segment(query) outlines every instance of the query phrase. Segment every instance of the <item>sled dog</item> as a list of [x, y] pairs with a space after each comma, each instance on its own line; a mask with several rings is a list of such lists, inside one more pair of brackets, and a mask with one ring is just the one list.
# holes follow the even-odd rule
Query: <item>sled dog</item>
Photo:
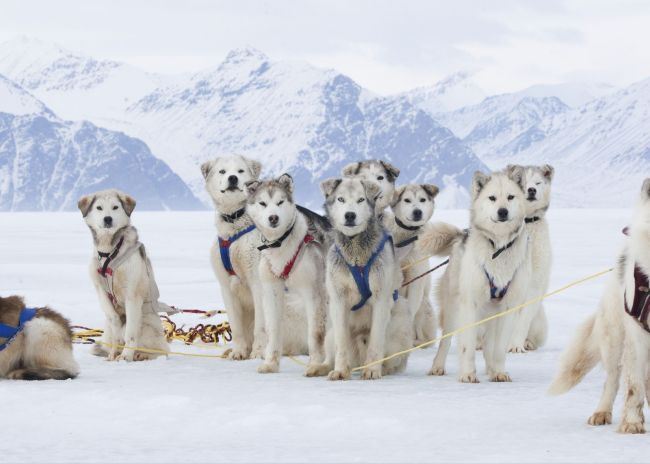
[[51, 379], [62, 380], [75, 378], [79, 372], [79, 367], [73, 356], [72, 341], [72, 334], [68, 320], [56, 312], [46, 307], [38, 308], [26, 308], [22, 298], [15, 296], [0, 298], [0, 377], [25, 380], [42, 380]]
[[[526, 211], [525, 226], [530, 237], [530, 241], [532, 265], [532, 273], [527, 300], [535, 298], [545, 294], [548, 290], [552, 259], [550, 235], [546, 214], [550, 204], [551, 184], [555, 169], [549, 165], [540, 166], [524, 166], [524, 192], [526, 196]], [[510, 342], [509, 351], [519, 353], [539, 348], [545, 343], [547, 335], [547, 321], [542, 301], [524, 308], [517, 312], [515, 326]], [[507, 167], [508, 172], [519, 168], [511, 165]]]
[[[403, 298], [399, 298], [398, 292], [402, 278], [390, 235], [382, 228], [377, 217], [375, 200], [381, 193], [378, 183], [354, 178], [328, 179], [320, 184], [326, 199], [325, 208], [333, 227], [333, 243], [326, 256], [326, 283], [332, 327], [332, 338], [328, 333], [326, 368], [334, 367], [328, 375], [331, 380], [350, 379], [352, 367], [377, 361], [385, 356], [411, 347], [413, 342], [413, 325]], [[390, 361], [364, 368], [361, 373], [362, 379], [378, 379], [384, 374], [400, 373], [406, 366], [407, 354]]]
[[[452, 241], [463, 234], [454, 226], [442, 223], [429, 223], [434, 211], [434, 200], [439, 191], [438, 186], [427, 184], [407, 184], [396, 189], [391, 204], [391, 210], [384, 215], [382, 222], [393, 238], [395, 248], [403, 274], [404, 283], [408, 283], [428, 270], [429, 264], [427, 260], [419, 262], [424, 256], [448, 256], [451, 249]], [[415, 337], [414, 346], [435, 338], [437, 324], [430, 298], [432, 285], [431, 275], [427, 275], [414, 281], [400, 290], [400, 295], [404, 297], [408, 303], [409, 313], [414, 322]]]
[[386, 161], [380, 160], [368, 160], [351, 163], [344, 167], [342, 171], [342, 176], [356, 178], [377, 183], [380, 188], [380, 192], [375, 205], [377, 214], [381, 215], [385, 209], [389, 206], [392, 200], [395, 188], [395, 183], [400, 173], [399, 169]]
[[629, 234], [614, 273], [609, 278], [597, 311], [580, 326], [573, 340], [561, 358], [557, 375], [549, 388], [549, 394], [562, 394], [575, 386], [601, 361], [606, 373], [606, 380], [600, 401], [595, 411], [587, 421], [592, 425], [612, 424], [612, 410], [622, 373], [626, 383], [626, 393], [622, 420], [618, 430], [623, 433], [645, 433], [643, 408], [646, 398], [650, 399], [650, 389], [648, 371], [648, 356], [650, 349], [650, 309], [648, 277], [650, 273], [650, 177], [644, 181], [637, 210], [631, 226], [625, 230]]
[[[284, 173], [279, 178], [265, 181], [252, 180], [245, 183], [248, 194], [247, 211], [261, 235], [259, 272], [264, 304], [264, 316], [267, 341], [264, 363], [259, 366], [258, 373], [277, 372], [285, 341], [298, 338], [304, 342], [304, 317], [299, 319], [291, 313], [294, 308], [306, 315], [308, 347], [310, 359], [304, 375], [314, 376], [324, 360], [324, 342], [326, 331], [326, 322], [325, 261], [324, 238], [319, 227], [310, 217], [299, 211], [293, 199], [294, 184], [290, 175]], [[303, 348], [289, 348], [295, 352]]]
[[[107, 345], [95, 344], [94, 355], [107, 356], [109, 360], [119, 360], [134, 361], [153, 359], [168, 351], [168, 346], [159, 316], [159, 294], [152, 267], [143, 244], [139, 241], [137, 231], [131, 224], [130, 217], [136, 205], [135, 200], [125, 193], [115, 190], [106, 190], [83, 196], [77, 204], [92, 235], [95, 251], [90, 263], [89, 272], [97, 293], [100, 305], [106, 317], [106, 327], [101, 341]], [[155, 352], [133, 350], [141, 347]]]
[[[519, 168], [505, 173], [484, 174], [480, 172], [475, 173], [472, 184], [472, 202], [470, 214], [470, 228], [464, 239], [455, 242], [450, 257], [450, 262], [440, 280], [437, 294], [444, 334], [492, 314], [503, 311], [524, 301], [531, 278], [530, 249], [524, 221], [526, 211], [523, 187], [523, 170]], [[505, 359], [514, 321], [512, 313], [485, 324], [483, 351], [489, 380], [497, 382], [511, 381], [505, 367]], [[475, 356], [477, 341], [477, 327], [466, 329], [458, 335], [459, 369], [458, 378], [460, 382], [475, 383], [479, 381], [476, 373]], [[450, 339], [443, 339], [440, 344], [430, 374], [442, 376], [445, 372], [445, 362], [450, 343]]]

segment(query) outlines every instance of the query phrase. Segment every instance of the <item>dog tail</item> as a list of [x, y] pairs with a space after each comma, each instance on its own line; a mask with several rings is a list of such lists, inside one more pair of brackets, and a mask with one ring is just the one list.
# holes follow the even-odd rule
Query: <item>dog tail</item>
[[327, 217], [321, 215], [305, 207], [299, 205], [295, 205], [298, 211], [305, 215], [310, 222], [319, 228], [326, 232], [330, 231], [332, 229], [332, 225], [330, 221]]
[[453, 246], [455, 242], [464, 236], [464, 232], [460, 229], [452, 225], [442, 222], [437, 222], [426, 228], [418, 239], [418, 248], [423, 251], [423, 255], [444, 257], [450, 255]]
[[25, 368], [17, 369], [9, 373], [8, 377], [12, 379], [21, 380], [51, 380], [49, 379], [59, 380], [76, 379], [77, 373], [62, 369], [40, 367], [38, 368]]
[[556, 376], [552, 383], [548, 388], [547, 393], [553, 395], [558, 395], [567, 392], [581, 382], [587, 373], [590, 372], [600, 359], [597, 341], [594, 336], [594, 330], [597, 314], [594, 314], [585, 322], [580, 326], [570, 345], [560, 358], [560, 367]]

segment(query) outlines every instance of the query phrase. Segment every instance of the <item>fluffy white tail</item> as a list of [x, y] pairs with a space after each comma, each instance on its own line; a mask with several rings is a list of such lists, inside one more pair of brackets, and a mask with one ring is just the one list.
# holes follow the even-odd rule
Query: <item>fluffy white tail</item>
[[463, 237], [464, 232], [456, 227], [452, 225], [441, 222], [437, 222], [426, 228], [424, 232], [420, 236], [418, 240], [418, 247], [424, 254], [430, 256], [434, 255], [440, 257], [449, 256], [452, 247], [455, 242]]
[[580, 326], [570, 345], [563, 354], [560, 360], [560, 368], [555, 378], [546, 393], [553, 395], [558, 395], [567, 392], [581, 382], [585, 375], [592, 370], [595, 365], [599, 362], [600, 358], [597, 340], [594, 339], [594, 328], [597, 314], [594, 314]]

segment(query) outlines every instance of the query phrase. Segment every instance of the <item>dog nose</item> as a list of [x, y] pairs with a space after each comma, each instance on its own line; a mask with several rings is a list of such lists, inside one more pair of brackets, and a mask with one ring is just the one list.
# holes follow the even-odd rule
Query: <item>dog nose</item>
[[536, 188], [532, 187], [531, 187], [527, 189], [529, 196], [535, 196], [537, 192]]
[[234, 175], [230, 175], [228, 178], [228, 181], [230, 185], [237, 185], [238, 183], [238, 177]]
[[419, 209], [415, 209], [413, 212], [413, 219], [417, 221], [421, 220], [422, 216], [422, 211]]
[[346, 221], [346, 222], [350, 223], [355, 221], [356, 217], [356, 213], [352, 212], [346, 212], [344, 216]]
[[108, 227], [112, 226], [113, 220], [114, 219], [110, 216], [105, 216], [103, 220], [106, 227]]
[[508, 209], [504, 208], [500, 208], [497, 213], [498, 215], [499, 220], [504, 221], [508, 219], [508, 215], [509, 213]]
[[270, 215], [269, 218], [269, 223], [274, 226], [278, 224], [279, 220], [279, 216], [277, 215]]

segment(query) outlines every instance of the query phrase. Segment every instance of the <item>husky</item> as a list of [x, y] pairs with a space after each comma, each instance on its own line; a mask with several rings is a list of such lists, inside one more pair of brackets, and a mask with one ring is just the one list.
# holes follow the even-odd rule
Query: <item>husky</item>
[[384, 210], [389, 206], [394, 194], [395, 188], [395, 183], [400, 173], [399, 169], [386, 161], [380, 160], [368, 160], [351, 163], [344, 167], [342, 171], [342, 176], [356, 178], [377, 183], [380, 188], [380, 192], [375, 204], [376, 212], [381, 216]]
[[[294, 184], [291, 175], [283, 174], [279, 178], [265, 181], [251, 180], [246, 183], [248, 198], [246, 210], [262, 236], [262, 245], [257, 248], [261, 251], [259, 271], [264, 304], [264, 316], [267, 341], [264, 363], [259, 366], [258, 373], [278, 372], [280, 359], [285, 341], [300, 338], [298, 334], [305, 333], [303, 321], [291, 316], [291, 309], [296, 306], [306, 315], [309, 361], [305, 375], [313, 377], [324, 360], [324, 343], [326, 328], [325, 255], [325, 238], [317, 224], [308, 216], [299, 210], [293, 199]], [[301, 348], [289, 348], [290, 352]]]
[[400, 295], [407, 299], [410, 317], [414, 320], [415, 337], [414, 346], [419, 345], [434, 338], [437, 330], [437, 323], [429, 296], [431, 294], [432, 282], [430, 274], [412, 281], [428, 270], [428, 261], [417, 262], [426, 256], [448, 256], [451, 250], [451, 243], [463, 233], [456, 227], [442, 223], [429, 223], [435, 208], [434, 200], [440, 190], [437, 186], [429, 184], [407, 184], [396, 189], [391, 204], [391, 209], [384, 215], [383, 224], [393, 237], [395, 247], [403, 273], [404, 282], [410, 284], [400, 290]]
[[17, 296], [0, 297], [0, 377], [19, 380], [42, 380], [53, 379], [58, 380], [75, 379], [79, 373], [79, 367], [73, 356], [72, 333], [68, 320], [56, 312], [46, 307], [38, 308], [26, 308], [23, 299]]
[[[472, 184], [472, 202], [470, 216], [470, 229], [462, 240], [454, 241], [449, 264], [440, 280], [437, 294], [444, 333], [448, 333], [457, 327], [463, 327], [491, 314], [503, 311], [524, 301], [531, 278], [531, 269], [529, 239], [525, 226], [526, 202], [523, 187], [523, 169], [519, 168], [505, 173], [494, 173], [490, 176], [476, 171]], [[510, 313], [485, 324], [483, 351], [489, 380], [496, 382], [507, 382], [512, 381], [505, 368], [505, 359], [514, 321]], [[477, 343], [477, 328], [473, 327], [459, 333], [459, 382], [478, 383], [475, 364], [475, 354]], [[448, 338], [441, 341], [430, 372], [431, 375], [444, 375], [446, 358], [450, 343]]]
[[[548, 290], [549, 280], [552, 262], [551, 244], [546, 213], [550, 205], [551, 187], [555, 168], [547, 164], [540, 166], [524, 166], [524, 191], [526, 195], [526, 214], [525, 223], [530, 239], [532, 266], [532, 276], [527, 299], [532, 299], [545, 294]], [[542, 301], [524, 308], [517, 312], [515, 326], [510, 341], [509, 352], [521, 353], [539, 348], [545, 343], [548, 330], [546, 317]], [[505, 170], [510, 171], [522, 168], [510, 165]]]
[[612, 408], [618, 390], [620, 377], [623, 373], [627, 386], [622, 420], [618, 430], [622, 433], [645, 433], [643, 409], [646, 398], [650, 401], [650, 378], [648, 374], [648, 356], [650, 349], [650, 309], [648, 276], [650, 276], [650, 177], [643, 182], [638, 206], [631, 226], [625, 230], [628, 237], [613, 274], [608, 281], [597, 311], [580, 326], [573, 340], [562, 356], [557, 374], [548, 390], [549, 394], [561, 394], [566, 392], [578, 384], [601, 361], [606, 373], [606, 380], [601, 398], [596, 410], [587, 421], [591, 425], [612, 424]]
[[[95, 344], [94, 355], [107, 356], [110, 361], [116, 360], [135, 361], [153, 359], [169, 351], [159, 315], [158, 290], [152, 268], [143, 244], [139, 241], [137, 231], [131, 224], [131, 215], [136, 205], [135, 200], [125, 193], [111, 189], [83, 196], [78, 202], [78, 207], [92, 234], [95, 252], [90, 262], [89, 272], [106, 318], [106, 325], [101, 344]], [[148, 351], [136, 351], [135, 347], [142, 347]]]
[[[378, 183], [354, 178], [325, 180], [320, 184], [326, 200], [325, 209], [333, 227], [333, 243], [328, 252], [326, 260], [326, 285], [332, 322], [332, 331], [327, 343], [327, 358], [324, 369], [330, 369], [329, 380], [341, 380], [351, 378], [351, 366], [376, 362], [387, 355], [412, 347], [413, 339], [413, 326], [404, 299], [400, 299], [398, 293], [402, 278], [390, 235], [382, 228], [376, 214], [376, 200], [381, 192]], [[405, 368], [408, 356], [404, 355], [392, 360], [364, 368], [361, 373], [361, 379], [378, 379], [384, 374], [398, 373]]]

